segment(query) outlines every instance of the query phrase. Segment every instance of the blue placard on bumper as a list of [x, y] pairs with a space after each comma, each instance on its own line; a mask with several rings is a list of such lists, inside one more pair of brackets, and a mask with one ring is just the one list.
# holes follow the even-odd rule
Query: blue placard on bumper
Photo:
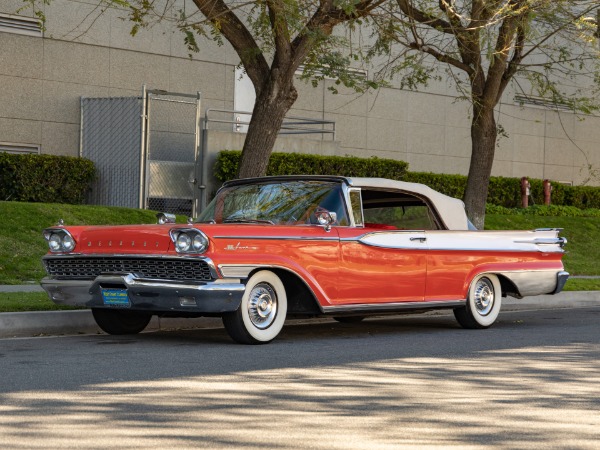
[[108, 306], [129, 306], [130, 304], [129, 298], [126, 289], [101, 289], [104, 304]]

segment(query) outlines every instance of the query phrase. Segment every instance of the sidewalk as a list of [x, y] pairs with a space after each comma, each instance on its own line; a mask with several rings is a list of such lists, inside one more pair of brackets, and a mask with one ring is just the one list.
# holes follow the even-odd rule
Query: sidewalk
[[[59, 311], [0, 313], [0, 338], [51, 335], [93, 334], [101, 333], [94, 320], [90, 310], [77, 310], [75, 311]], [[502, 311], [513, 311], [535, 309], [562, 309], [600, 306], [600, 291], [569, 291], [554, 295], [528, 297], [519, 300], [511, 297], [502, 298]], [[211, 328], [223, 327], [220, 318], [197, 318], [191, 319], [169, 318], [159, 318], [154, 316], [145, 331], [152, 331], [176, 329]], [[23, 292], [24, 287], [29, 292], [35, 292], [43, 290], [36, 285], [24, 286], [0, 286], [0, 292]], [[437, 315], [444, 310], [436, 310]]]

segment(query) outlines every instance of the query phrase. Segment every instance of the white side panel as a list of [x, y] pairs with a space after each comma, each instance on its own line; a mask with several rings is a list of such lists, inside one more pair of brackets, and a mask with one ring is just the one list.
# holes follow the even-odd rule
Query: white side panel
[[[249, 77], [245, 73], [243, 69], [236, 67], [235, 71], [234, 92], [234, 110], [237, 111], [252, 112], [255, 104], [256, 96], [254, 87]], [[242, 114], [236, 113], [235, 116], [236, 125], [234, 125], [234, 132], [248, 133], [248, 124], [251, 118], [251, 114]]]
[[413, 248], [425, 248], [431, 250], [447, 250], [498, 251], [543, 252], [562, 252], [556, 230], [546, 231], [409, 231], [387, 231], [368, 233], [359, 238], [360, 242], [367, 245], [388, 248], [408, 249]]

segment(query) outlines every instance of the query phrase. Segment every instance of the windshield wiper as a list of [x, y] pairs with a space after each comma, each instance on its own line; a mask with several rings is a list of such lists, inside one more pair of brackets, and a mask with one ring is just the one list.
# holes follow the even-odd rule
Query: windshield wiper
[[274, 222], [270, 220], [262, 219], [241, 218], [243, 219], [225, 219], [224, 218], [223, 223], [262, 223], [274, 225]]

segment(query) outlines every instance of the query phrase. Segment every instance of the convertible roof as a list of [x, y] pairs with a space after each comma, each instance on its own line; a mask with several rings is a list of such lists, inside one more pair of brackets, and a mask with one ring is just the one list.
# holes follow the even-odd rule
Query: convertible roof
[[437, 211], [448, 229], [453, 230], [468, 230], [468, 221], [462, 200], [451, 197], [434, 190], [423, 184], [399, 181], [380, 178], [346, 178], [349, 185], [355, 187], [397, 190], [413, 193], [428, 199]]
[[464, 203], [460, 200], [440, 193], [423, 184], [399, 181], [381, 178], [353, 177], [314, 175], [290, 175], [288, 176], [272, 176], [256, 178], [237, 179], [226, 182], [223, 186], [228, 186], [252, 183], [279, 181], [306, 180], [324, 181], [343, 182], [352, 187], [369, 188], [389, 190], [401, 190], [428, 199], [436, 210], [446, 226], [450, 230], [467, 230], [469, 222], [465, 212]]

